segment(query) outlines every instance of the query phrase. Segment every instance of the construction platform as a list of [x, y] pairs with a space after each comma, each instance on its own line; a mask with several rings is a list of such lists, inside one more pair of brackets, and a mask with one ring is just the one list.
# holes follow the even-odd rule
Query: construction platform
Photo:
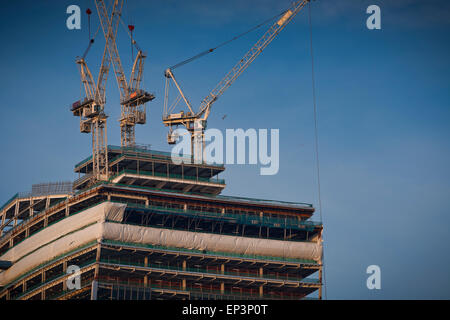
[[[0, 266], [0, 299], [38, 300], [53, 299], [133, 300], [150, 299], [289, 299], [322, 298], [322, 224], [311, 220], [315, 208], [309, 204], [235, 197], [219, 195], [226, 183], [217, 176], [226, 168], [211, 164], [173, 164], [170, 154], [141, 148], [124, 148], [108, 146], [109, 179], [92, 185], [88, 183], [92, 170], [92, 159], [88, 158], [77, 164], [74, 170], [81, 176], [71, 185], [34, 188], [34, 192], [14, 195], [1, 209]], [[66, 272], [71, 265], [80, 268], [80, 287], [74, 288], [68, 287], [68, 279], [73, 275]]]
[[[108, 146], [108, 159], [110, 176], [109, 181], [115, 184], [121, 184], [143, 186], [182, 192], [189, 192], [218, 195], [225, 187], [225, 180], [217, 178], [219, 174], [225, 170], [224, 166], [204, 163], [200, 164], [174, 164], [171, 153], [152, 150], [148, 150], [144, 148], [130, 147], [125, 148], [114, 146]], [[75, 166], [75, 172], [79, 174], [79, 178], [74, 183], [74, 190], [81, 190], [88, 185], [92, 177], [93, 164], [92, 157], [88, 157]], [[179, 158], [180, 161], [189, 159]]]

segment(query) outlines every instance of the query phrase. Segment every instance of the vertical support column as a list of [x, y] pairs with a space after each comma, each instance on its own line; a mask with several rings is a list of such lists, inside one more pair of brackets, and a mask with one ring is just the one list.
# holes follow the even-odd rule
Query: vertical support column
[[65, 216], [68, 217], [70, 213], [69, 208], [68, 202], [67, 204], [66, 202], [65, 209]]
[[[147, 273], [144, 277], [144, 287], [147, 287], [148, 285], [148, 277]], [[148, 256], [145, 256], [144, 259], [144, 266], [147, 267], [148, 265]]]
[[19, 211], [19, 202], [17, 199], [16, 202], [14, 209], [15, 209], [14, 213], [15, 211], [14, 216], [14, 227], [17, 226], [17, 223]]
[[105, 150], [104, 149], [105, 157], [105, 168], [106, 180], [109, 180], [109, 166], [108, 151], [107, 134], [107, 130], [106, 119], [105, 117], [104, 124], [104, 142], [103, 146]]
[[148, 285], [148, 277], [147, 273], [144, 277], [144, 287], [147, 287]]
[[[185, 290], [186, 290], [186, 279], [183, 279], [182, 282], [182, 289]], [[186, 260], [183, 260], [182, 265], [183, 270], [186, 270]]]
[[147, 273], [144, 277], [144, 287], [148, 287], [148, 276]]
[[6, 214], [6, 210], [4, 210], [2, 214], [1, 223], [2, 229], [1, 227], [0, 236], [2, 236], [4, 231], [3, 232], [4, 228], [3, 227], [5, 223]]
[[[262, 297], [264, 293], [263, 286], [264, 285], [260, 285], [259, 288], [259, 296]], [[263, 275], [263, 269], [261, 266], [259, 269], [259, 277], [261, 277], [262, 279]]]
[[50, 206], [50, 197], [47, 197], [46, 200], [45, 210], [47, 210]]
[[29, 211], [29, 215], [31, 218], [34, 214], [33, 206], [34, 202], [32, 198], [30, 197]]
[[96, 263], [94, 271], [94, 279], [92, 283], [91, 294], [91, 300], [97, 300], [98, 283], [99, 273], [99, 265], [101, 250], [101, 245], [100, 242], [97, 246], [96, 259]]
[[[42, 270], [41, 277], [41, 282], [42, 284], [45, 283], [46, 278], [45, 275], [45, 270]], [[45, 290], [42, 290], [41, 293], [41, 300], [45, 300]]]
[[319, 280], [320, 284], [318, 296], [319, 300], [322, 300], [322, 286], [323, 288], [322, 279], [322, 265], [319, 270]]
[[[220, 284], [220, 288], [221, 294], [224, 294], [225, 290], [225, 285], [223, 281]], [[220, 269], [221, 274], [224, 274], [225, 270], [225, 265], [223, 264], [221, 264]]]
[[91, 288], [91, 300], [97, 300], [98, 285], [98, 281], [96, 280], [95, 279], [92, 283]]
[[[66, 274], [67, 272], [67, 260], [64, 260], [63, 265], [63, 273]], [[63, 281], [63, 291], [67, 291], [67, 280], [65, 281]]]
[[93, 171], [93, 175], [94, 179], [98, 180], [99, 176], [99, 167], [98, 162], [99, 162], [97, 149], [98, 151], [98, 121], [99, 120], [95, 121], [91, 124], [92, 128], [92, 149], [93, 147], [92, 155]]

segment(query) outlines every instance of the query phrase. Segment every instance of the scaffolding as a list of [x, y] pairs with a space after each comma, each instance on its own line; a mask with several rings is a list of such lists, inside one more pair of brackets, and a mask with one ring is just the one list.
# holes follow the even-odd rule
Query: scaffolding
[[[225, 167], [208, 164], [190, 164], [176, 165], [171, 160], [171, 154], [140, 147], [125, 148], [111, 147], [108, 152], [110, 178], [84, 186], [81, 180], [88, 180], [93, 171], [92, 157], [80, 162], [75, 169], [81, 175], [73, 193], [71, 183], [65, 182], [34, 185], [31, 192], [15, 194], [1, 209], [0, 261], [4, 262], [5, 270], [0, 273], [0, 299], [38, 300], [61, 299], [92, 299], [96, 300], [133, 299], [305, 299], [322, 297], [322, 223], [311, 220], [315, 209], [311, 204], [218, 195], [209, 185], [221, 191], [226, 182], [218, 177]], [[67, 287], [67, 265], [78, 265], [81, 273], [81, 287], [75, 291]]]

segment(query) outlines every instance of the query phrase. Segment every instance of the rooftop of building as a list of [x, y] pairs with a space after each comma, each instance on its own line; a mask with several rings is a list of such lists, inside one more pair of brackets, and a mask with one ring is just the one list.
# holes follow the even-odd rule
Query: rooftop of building
[[[173, 160], [182, 162], [187, 163], [193, 159], [189, 155], [185, 156], [177, 155], [170, 152], [160, 151], [152, 149], [150, 145], [137, 145], [134, 147], [125, 147], [110, 145], [108, 145], [108, 158], [109, 162], [113, 162], [120, 156], [125, 154], [142, 156], [145, 158], [174, 161]], [[92, 155], [87, 157], [75, 165], [75, 172], [80, 172], [87, 166], [92, 166]], [[225, 169], [223, 164], [218, 164], [206, 161], [202, 161], [201, 163], [191, 163], [194, 165], [198, 165], [202, 166], [211, 167], [217, 170], [223, 171]]]
[[[209, 163], [205, 161], [198, 163], [192, 161], [191, 157], [175, 155], [168, 152], [153, 150], [147, 146], [126, 147], [108, 146], [108, 162], [109, 182], [142, 186], [148, 186], [160, 189], [168, 189], [183, 192], [192, 192], [208, 194], [219, 194], [225, 186], [225, 181], [219, 178], [219, 174], [225, 170], [224, 165], [220, 165]], [[74, 182], [74, 190], [82, 190], [89, 186], [92, 179], [93, 168], [92, 155], [75, 165], [74, 171], [79, 174], [79, 178]]]

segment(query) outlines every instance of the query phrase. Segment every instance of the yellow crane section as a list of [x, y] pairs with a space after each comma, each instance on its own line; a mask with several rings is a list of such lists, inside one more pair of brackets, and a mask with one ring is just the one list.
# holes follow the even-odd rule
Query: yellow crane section
[[[176, 127], [180, 125], [185, 126], [191, 135], [191, 147], [194, 158], [202, 158], [202, 151], [204, 144], [204, 132], [209, 115], [213, 104], [232, 84], [239, 76], [271, 42], [310, 0], [301, 0], [293, 3], [284, 13], [280, 19], [276, 21], [226, 75], [216, 86], [202, 101], [196, 112], [195, 111], [177, 81], [171, 68], [166, 69], [165, 73], [166, 81], [163, 120], [164, 125], [169, 126], [168, 143], [173, 145], [176, 141], [172, 134], [174, 125]], [[179, 93], [178, 100], [182, 98], [188, 110], [173, 113], [169, 110], [168, 95], [169, 80], [172, 80]], [[194, 150], [198, 151], [194, 156]]]

